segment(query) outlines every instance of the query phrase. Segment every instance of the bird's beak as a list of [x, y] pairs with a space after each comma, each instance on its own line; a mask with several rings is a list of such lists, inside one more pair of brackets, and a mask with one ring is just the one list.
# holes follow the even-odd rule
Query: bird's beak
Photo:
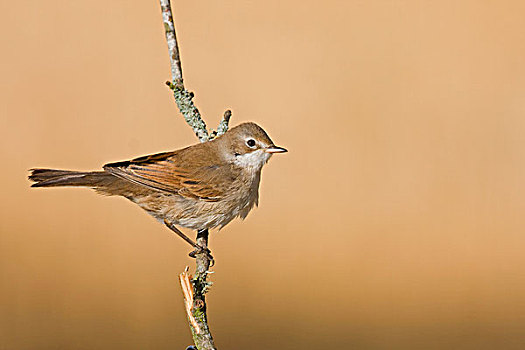
[[284, 153], [288, 151], [284, 148], [273, 145], [265, 149], [265, 152], [268, 153], [272, 154], [275, 153]]

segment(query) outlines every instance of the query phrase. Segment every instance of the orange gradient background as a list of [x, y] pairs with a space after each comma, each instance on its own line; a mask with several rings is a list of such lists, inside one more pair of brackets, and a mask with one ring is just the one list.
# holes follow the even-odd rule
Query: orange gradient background
[[[215, 127], [226, 108], [233, 109], [232, 125], [252, 120], [264, 127], [276, 143], [291, 151], [274, 157], [263, 171], [260, 205], [244, 222], [236, 221], [219, 232], [211, 232], [211, 247], [217, 262], [208, 301], [211, 328], [220, 349], [525, 349], [525, 3], [521, 1], [488, 2], [484, 1], [175, 1], [174, 6], [185, 80], [209, 126]], [[0, 349], [184, 349], [191, 341], [177, 277], [192, 260], [187, 255], [191, 248], [126, 199], [101, 197], [86, 189], [30, 189], [26, 178], [29, 167], [97, 170], [105, 163], [180, 148], [197, 141], [181, 117], [164, 82], [171, 76], [158, 1], [29, 1], [0, 3], [2, 60], [0, 71], [2, 194], [0, 204]]]

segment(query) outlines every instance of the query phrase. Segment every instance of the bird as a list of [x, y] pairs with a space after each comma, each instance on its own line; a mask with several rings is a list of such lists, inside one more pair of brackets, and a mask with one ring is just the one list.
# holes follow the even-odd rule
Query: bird
[[91, 171], [87, 172], [38, 168], [30, 169], [29, 179], [34, 183], [30, 187], [50, 187], [73, 186], [88, 187], [103, 195], [124, 197], [136, 204], [181, 237], [195, 248], [190, 257], [204, 251], [213, 260], [207, 248], [203, 248], [180, 231], [177, 227], [182, 227], [200, 232], [216, 228], [221, 229], [235, 218], [245, 219], [254, 206], [258, 206], [259, 188], [262, 168], [274, 154], [287, 152], [286, 149], [275, 145], [265, 131], [254, 122], [246, 122], [232, 128], [222, 135], [210, 141], [196, 144], [174, 151], [153, 154], [126, 161], [105, 164], [101, 171]]

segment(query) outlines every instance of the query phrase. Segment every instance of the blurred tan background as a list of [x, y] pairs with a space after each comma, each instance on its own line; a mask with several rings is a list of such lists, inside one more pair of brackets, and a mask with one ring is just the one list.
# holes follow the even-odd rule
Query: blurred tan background
[[[186, 83], [209, 125], [215, 127], [225, 109], [233, 109], [232, 125], [251, 120], [263, 125], [276, 143], [290, 149], [288, 154], [274, 157], [263, 172], [260, 206], [243, 222], [237, 221], [211, 236], [211, 246], [217, 261], [209, 303], [211, 328], [220, 349], [525, 349], [525, 49], [524, 1], [448, 1], [289, 1], [175, 1], [174, 6]], [[164, 82], [171, 76], [158, 1], [37, 1], [1, 2], [0, 145], [2, 194], [0, 204], [0, 349], [184, 349], [191, 341], [176, 275], [193, 262], [187, 255], [189, 247], [133, 204], [121, 198], [103, 198], [86, 189], [30, 189], [26, 178], [29, 167], [97, 170], [105, 163], [182, 147], [197, 141], [184, 123]]]

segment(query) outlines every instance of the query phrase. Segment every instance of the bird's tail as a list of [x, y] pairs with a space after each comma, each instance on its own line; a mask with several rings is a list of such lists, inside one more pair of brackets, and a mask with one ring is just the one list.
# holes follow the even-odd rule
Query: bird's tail
[[45, 169], [32, 169], [28, 179], [34, 182], [31, 187], [46, 187], [69, 186], [80, 186], [96, 188], [104, 188], [118, 180], [116, 177], [104, 171], [84, 172], [63, 170]]

